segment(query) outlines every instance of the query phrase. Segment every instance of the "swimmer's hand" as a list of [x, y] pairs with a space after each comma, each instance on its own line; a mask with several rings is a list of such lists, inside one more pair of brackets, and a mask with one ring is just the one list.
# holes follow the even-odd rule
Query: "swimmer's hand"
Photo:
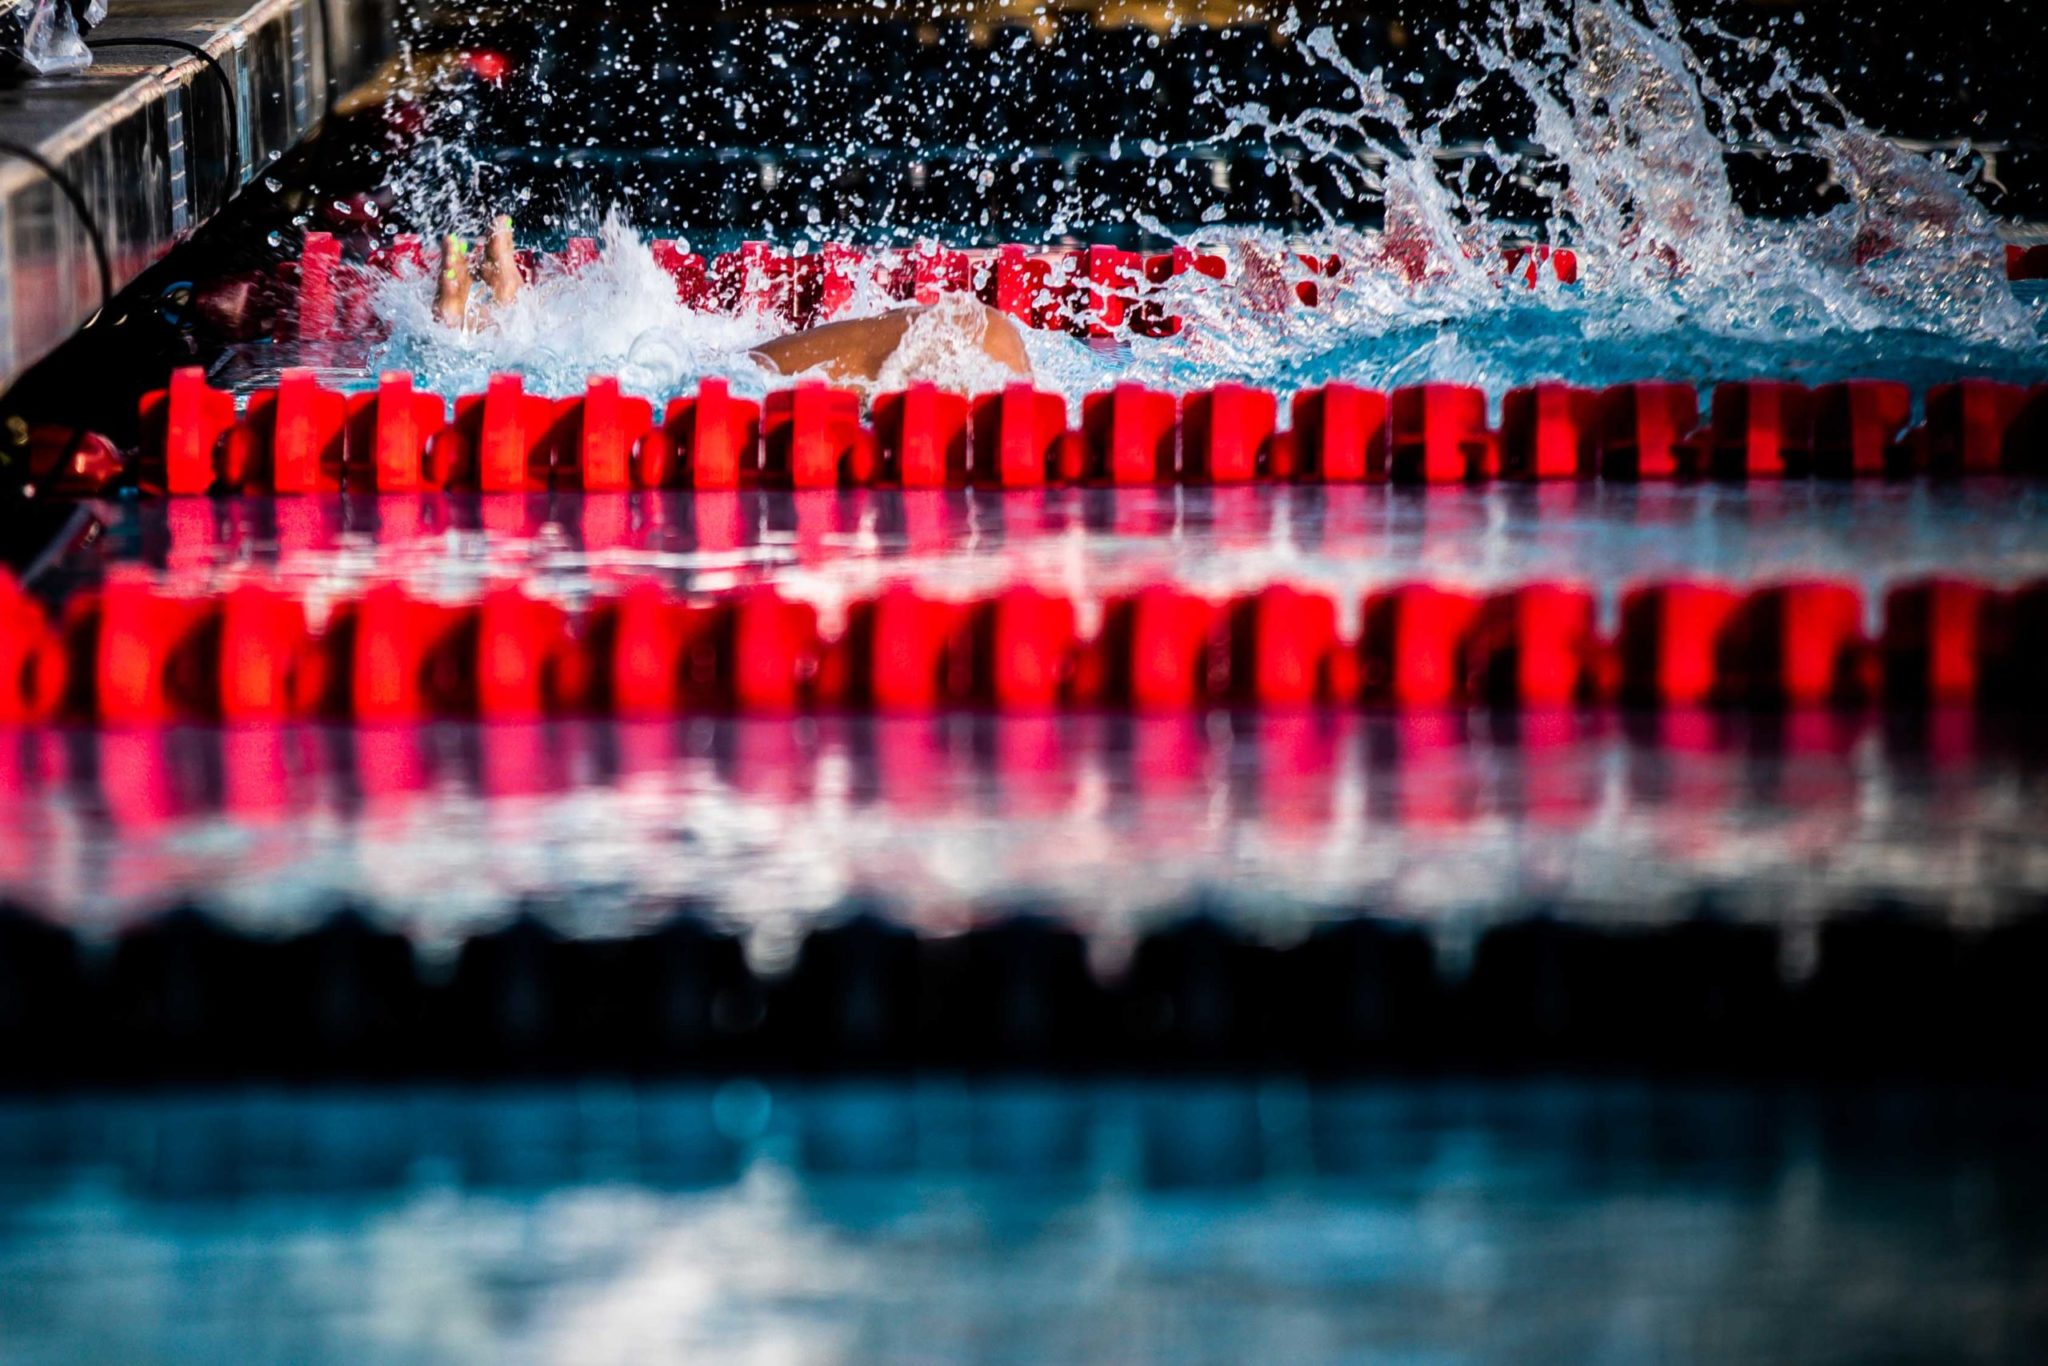
[[503, 308], [516, 301], [523, 284], [509, 216], [499, 216], [484, 246], [480, 270], [467, 240], [455, 234], [445, 235], [442, 244], [442, 264], [435, 305], [435, 316], [443, 325], [464, 330], [487, 320], [488, 313], [473, 306], [473, 286], [478, 274], [490, 286], [492, 306]]
[[443, 325], [460, 329], [467, 325], [473, 280], [469, 249], [466, 239], [454, 234], [447, 234], [442, 241], [441, 266], [435, 305], [435, 317]]
[[482, 272], [485, 281], [491, 288], [494, 303], [502, 307], [516, 301], [523, 282], [513, 238], [511, 217], [501, 215], [497, 219], [486, 244]]

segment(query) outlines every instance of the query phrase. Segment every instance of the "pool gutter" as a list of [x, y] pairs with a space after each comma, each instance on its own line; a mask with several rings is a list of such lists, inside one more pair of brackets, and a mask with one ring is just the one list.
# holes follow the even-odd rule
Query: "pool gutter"
[[[34, 79], [0, 87], [0, 137], [32, 147], [74, 184], [102, 232], [116, 292], [204, 224], [243, 187], [319, 127], [334, 92], [357, 84], [384, 54], [394, 31], [395, 0], [124, 0], [90, 39], [125, 43], [97, 53], [92, 69], [77, 75]], [[31, 161], [0, 152], [0, 391], [69, 336], [101, 306], [92, 232], [63, 192]], [[234, 89], [234, 127], [228, 128], [217, 80], [206, 62], [176, 47], [126, 46], [144, 39], [171, 39], [209, 52]]]

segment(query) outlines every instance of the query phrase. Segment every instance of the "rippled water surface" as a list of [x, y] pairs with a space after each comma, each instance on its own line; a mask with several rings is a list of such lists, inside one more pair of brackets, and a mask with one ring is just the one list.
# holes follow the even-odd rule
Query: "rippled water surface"
[[[1453, 925], [1545, 899], [1620, 916], [1675, 914], [1703, 891], [1786, 915], [1821, 914], [1888, 893], [1967, 917], [1993, 915], [2048, 886], [2038, 846], [2044, 773], [2031, 730], [1987, 717], [1504, 715], [954, 716], [510, 724], [0, 735], [0, 886], [68, 920], [121, 922], [191, 894], [252, 925], [301, 926], [351, 895], [427, 940], [447, 943], [535, 898], [573, 929], [619, 934], [686, 895], [710, 902], [770, 947], [863, 894], [937, 930], [1022, 898], [1045, 898], [1114, 941], [1202, 896], [1285, 932], [1362, 906]], [[503, 579], [575, 604], [620, 574], [651, 574], [693, 591], [764, 580], [825, 608], [898, 579], [959, 597], [1025, 578], [1092, 604], [1106, 593], [1165, 578], [1218, 594], [1282, 579], [1335, 594], [1348, 632], [1367, 588], [1417, 577], [1481, 587], [1555, 575], [1593, 587], [1611, 621], [1620, 589], [1648, 578], [1840, 576], [1864, 590], [1873, 631], [1883, 589], [1917, 575], [1958, 572], [2005, 585], [2048, 573], [2043, 497], [2031, 484], [1961, 483], [1447, 489], [1064, 490], [1030, 495], [973, 493], [208, 500], [105, 509], [101, 534], [65, 567], [84, 584], [109, 563], [146, 560], [190, 590], [274, 577], [321, 603], [387, 577], [457, 599]]]
[[170, 1097], [147, 1101], [0, 1101], [0, 1355], [9, 1360], [459, 1361], [830, 1360], [1397, 1360], [2028, 1361], [2048, 1343], [2038, 1286], [2048, 1271], [2036, 1101], [1904, 1092], [1818, 1095], [1601, 1083], [1080, 1086], [729, 1083], [725, 1085]]
[[1478, 587], [1554, 577], [1609, 596], [1647, 578], [1702, 577], [1747, 584], [1818, 575], [1849, 580], [1875, 599], [1890, 584], [1935, 573], [1967, 576], [2006, 586], [2048, 573], [2048, 491], [2032, 481], [1979, 478], [1956, 482], [1763, 480], [1755, 483], [1394, 488], [1383, 486], [907, 491], [307, 497], [96, 505], [91, 540], [65, 558], [51, 582], [89, 582], [109, 565], [138, 562], [165, 569], [173, 586], [199, 590], [267, 573], [320, 596], [388, 578], [453, 595], [512, 578], [543, 594], [580, 595], [610, 575], [640, 573], [703, 592], [759, 581], [829, 604], [884, 582], [905, 580], [951, 597], [1023, 580], [1085, 600], [1162, 578], [1217, 593], [1284, 580], [1348, 597], [1370, 587], [1416, 579]]

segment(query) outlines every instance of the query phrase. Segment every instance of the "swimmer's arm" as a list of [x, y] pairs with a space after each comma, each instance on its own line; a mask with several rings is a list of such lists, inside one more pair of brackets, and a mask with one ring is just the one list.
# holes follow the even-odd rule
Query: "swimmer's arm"
[[[781, 374], [789, 375], [818, 370], [826, 379], [873, 382], [902, 342], [906, 329], [922, 309], [905, 308], [875, 317], [824, 324], [766, 341], [752, 351], [756, 359]], [[984, 308], [982, 348], [990, 358], [1019, 376], [1028, 376], [1032, 370], [1021, 335], [1012, 321], [996, 310]]]
[[905, 309], [874, 317], [829, 323], [770, 339], [752, 350], [754, 358], [780, 374], [791, 375], [816, 370], [832, 380], [873, 380], [901, 342], [913, 312]]

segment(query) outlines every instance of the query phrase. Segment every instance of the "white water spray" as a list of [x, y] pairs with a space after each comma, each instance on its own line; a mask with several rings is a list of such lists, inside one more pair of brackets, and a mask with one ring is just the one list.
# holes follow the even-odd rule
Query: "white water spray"
[[[1326, 28], [1299, 38], [1302, 57], [1337, 72], [1352, 90], [1349, 105], [1281, 119], [1255, 103], [1230, 108], [1221, 145], [1263, 140], [1325, 222], [1311, 244], [1272, 230], [1205, 228], [1200, 241], [1233, 262], [1227, 285], [1188, 275], [1169, 286], [1163, 303], [1187, 324], [1171, 339], [1122, 334], [1109, 349], [1048, 332], [1027, 339], [1041, 383], [1073, 396], [1121, 377], [1181, 390], [1232, 378], [1289, 388], [1340, 376], [1380, 384], [1443, 378], [1500, 387], [1551, 376], [1589, 383], [1641, 377], [1892, 374], [1917, 380], [1963, 372], [2033, 373], [2043, 369], [2039, 309], [2018, 299], [2004, 278], [1996, 226], [1950, 167], [1904, 150], [1860, 124], [1783, 53], [1677, 17], [1667, 0], [1582, 0], [1572, 5], [1505, 8], [1457, 36], [1478, 70], [1449, 107], [1418, 119], [1380, 71], [1361, 69]], [[493, 370], [517, 370], [544, 391], [565, 392], [604, 372], [651, 396], [683, 392], [714, 373], [755, 391], [775, 381], [747, 353], [781, 327], [772, 319], [725, 317], [682, 308], [649, 252], [614, 213], [606, 220], [603, 261], [579, 275], [544, 278], [488, 329], [459, 336], [434, 326], [423, 299], [394, 289], [382, 312], [392, 334], [387, 357], [443, 387], [474, 388]], [[1542, 224], [1499, 222], [1478, 195], [1438, 174], [1444, 122], [1470, 105], [1487, 82], [1507, 82], [1533, 112], [1530, 144], [1482, 151], [1505, 174], [1536, 169], [1551, 212]], [[1785, 221], [1749, 217], [1739, 209], [1724, 160], [1736, 148], [1819, 157], [1847, 201], [1819, 217]], [[1497, 252], [1504, 237], [1532, 230], [1579, 252], [1582, 285], [1505, 283]], [[1314, 309], [1292, 303], [1304, 251], [1341, 258], [1343, 276]], [[919, 331], [920, 345], [937, 356], [967, 354], [966, 317]], [[1753, 88], [1726, 89], [1708, 59], [1732, 53], [1768, 68]], [[1351, 203], [1333, 203], [1298, 176], [1299, 157], [1318, 164]], [[984, 388], [1002, 377], [958, 363], [944, 374], [957, 388]], [[1379, 231], [1344, 226], [1363, 202], [1382, 207]], [[868, 289], [849, 316], [893, 306]]]

